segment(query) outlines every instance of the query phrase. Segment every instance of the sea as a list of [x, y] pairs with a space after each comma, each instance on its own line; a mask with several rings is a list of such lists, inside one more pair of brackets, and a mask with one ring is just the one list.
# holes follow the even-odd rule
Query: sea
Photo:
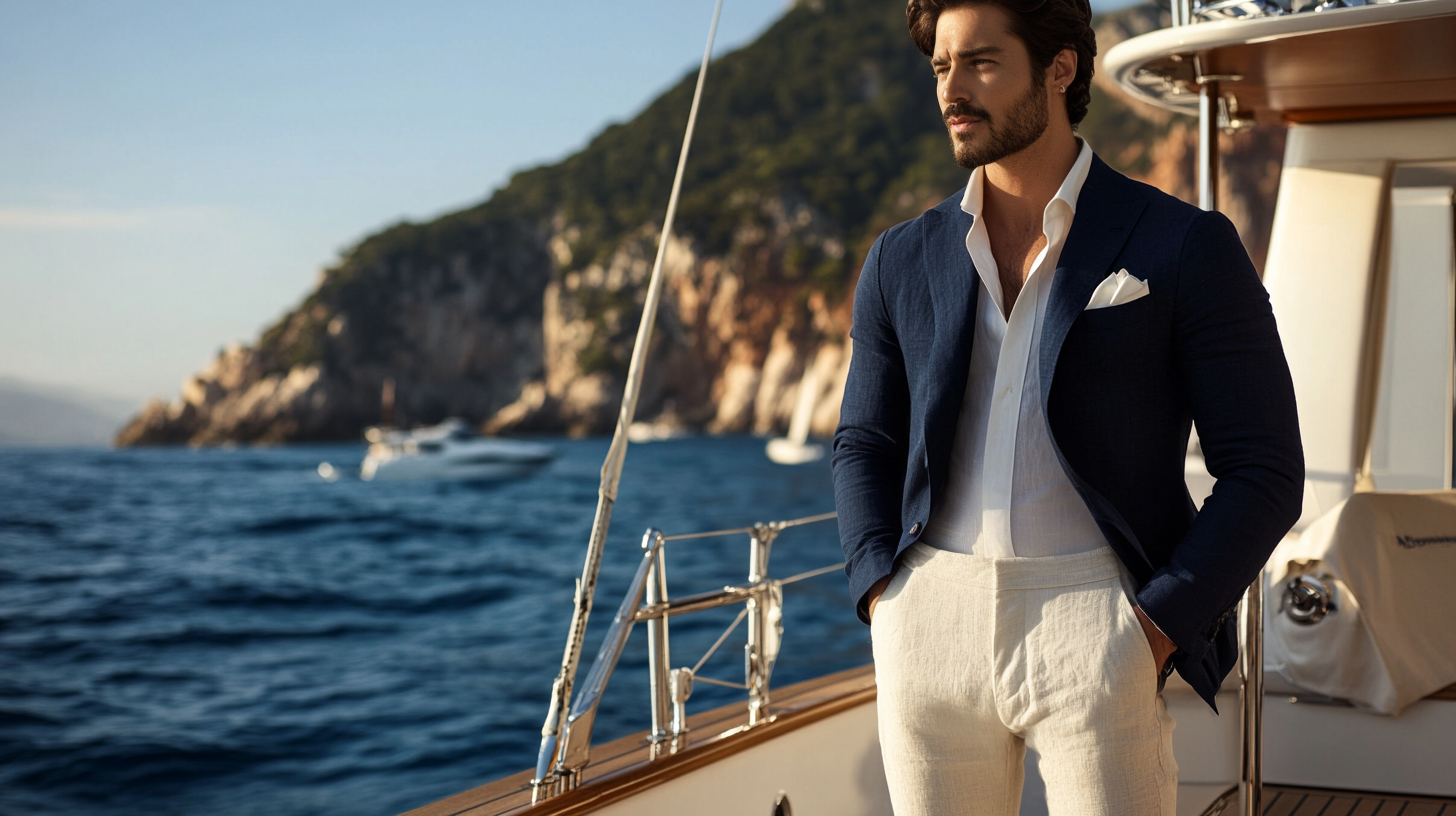
[[[533, 476], [501, 483], [363, 482], [355, 477], [363, 445], [217, 449], [0, 449], [0, 814], [393, 814], [533, 766], [552, 681], [561, 659], [608, 439], [549, 439], [557, 459]], [[583, 675], [641, 556], [640, 541], [649, 526], [671, 534], [708, 531], [832, 511], [831, 475], [826, 461], [786, 468], [767, 461], [762, 438], [687, 437], [633, 446], [627, 458], [583, 660]], [[785, 639], [772, 682], [782, 685], [870, 662], [869, 632], [853, 616], [842, 572], [836, 571], [785, 587]], [[746, 534], [668, 544], [669, 592], [682, 595], [745, 580], [749, 560]], [[645, 633], [639, 626], [604, 697], [596, 727], [599, 742], [649, 727]], [[787, 529], [773, 547], [770, 574], [781, 578], [841, 561], [835, 523]], [[672, 663], [691, 667], [733, 619], [734, 609], [672, 619]], [[702, 669], [709, 677], [742, 682], [744, 627], [739, 627]], [[743, 701], [743, 692], [698, 683], [689, 712]], [[331, 482], [318, 474], [323, 461], [345, 476]]]

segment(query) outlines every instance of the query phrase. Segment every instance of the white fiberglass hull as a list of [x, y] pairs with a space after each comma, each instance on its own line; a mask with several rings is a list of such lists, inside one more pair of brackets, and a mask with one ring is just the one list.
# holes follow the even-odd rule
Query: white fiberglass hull
[[554, 451], [547, 446], [509, 440], [480, 439], [450, 443], [444, 451], [401, 452], [389, 449], [370, 453], [361, 465], [360, 478], [366, 480], [421, 480], [444, 479], [482, 481], [503, 480], [524, 477], [537, 471], [554, 459]]
[[786, 438], [776, 438], [769, 441], [766, 446], [766, 454], [771, 461], [783, 465], [794, 465], [810, 463], [822, 459], [824, 454], [824, 446], [812, 443], [798, 443]]

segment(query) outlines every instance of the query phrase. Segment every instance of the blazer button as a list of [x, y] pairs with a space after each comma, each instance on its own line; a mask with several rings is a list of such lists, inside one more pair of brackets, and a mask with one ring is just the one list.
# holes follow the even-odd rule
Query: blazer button
[[909, 534], [913, 536], [918, 534], [920, 531], [922, 526], [920, 522], [915, 522], [909, 530]]

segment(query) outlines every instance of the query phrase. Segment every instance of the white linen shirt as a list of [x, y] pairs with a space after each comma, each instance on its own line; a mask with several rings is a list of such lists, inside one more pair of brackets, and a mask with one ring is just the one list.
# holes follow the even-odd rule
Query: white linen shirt
[[1092, 149], [1080, 139], [1081, 151], [1054, 198], [1045, 206], [1043, 224], [1046, 246], [1036, 257], [1027, 280], [1008, 317], [1004, 314], [1002, 288], [982, 213], [984, 186], [983, 168], [973, 170], [961, 206], [975, 218], [965, 243], [980, 280], [969, 374], [951, 454], [944, 498], [933, 511], [922, 540], [935, 548], [996, 558], [1065, 555], [1109, 546], [1054, 452], [1042, 404], [1037, 365], [1043, 324], [1053, 278], [1092, 159]]

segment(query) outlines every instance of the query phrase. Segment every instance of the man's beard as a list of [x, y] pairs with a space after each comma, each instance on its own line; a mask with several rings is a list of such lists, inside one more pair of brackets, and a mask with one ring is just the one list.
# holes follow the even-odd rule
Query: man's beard
[[[959, 166], [968, 169], [997, 162], [1028, 147], [1041, 137], [1049, 125], [1046, 87], [1033, 79], [1027, 92], [1015, 102], [1005, 116], [1004, 123], [997, 123], [986, 110], [967, 103], [956, 102], [947, 106], [943, 114], [951, 139], [955, 160]], [[960, 140], [950, 128], [948, 119], [954, 116], [969, 116], [982, 120], [977, 129], [984, 128], [985, 133], [980, 136], [980, 143], [976, 145]]]

